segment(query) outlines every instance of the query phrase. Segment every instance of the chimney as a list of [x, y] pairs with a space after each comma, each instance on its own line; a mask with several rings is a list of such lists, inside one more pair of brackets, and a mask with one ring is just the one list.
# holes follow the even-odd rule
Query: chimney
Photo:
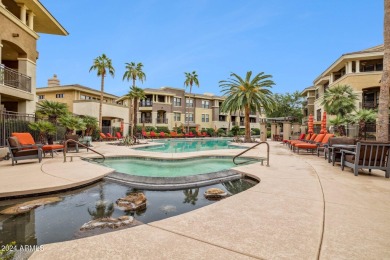
[[53, 78], [48, 79], [48, 87], [55, 87], [60, 86], [60, 83], [59, 78], [58, 80], [56, 73], [55, 75], [54, 73]]

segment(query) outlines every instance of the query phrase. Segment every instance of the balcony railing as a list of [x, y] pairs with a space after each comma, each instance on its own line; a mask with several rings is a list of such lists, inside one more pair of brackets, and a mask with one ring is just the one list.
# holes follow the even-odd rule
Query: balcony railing
[[153, 102], [148, 100], [144, 101], [140, 101], [139, 103], [139, 107], [151, 107], [153, 106]]
[[364, 101], [363, 104], [363, 108], [368, 109], [374, 109], [378, 107], [378, 104], [374, 101]]
[[244, 126], [244, 122], [240, 122], [240, 126]]
[[26, 91], [31, 93], [31, 77], [30, 77], [15, 70], [9, 68], [1, 64], [0, 65], [0, 84], [15, 88], [21, 90]]
[[164, 118], [157, 118], [157, 124], [168, 124], [168, 119]]
[[232, 126], [236, 126], [237, 124], [238, 123], [233, 121], [232, 124]]
[[152, 123], [152, 119], [150, 118], [140, 118], [139, 121], [139, 123]]

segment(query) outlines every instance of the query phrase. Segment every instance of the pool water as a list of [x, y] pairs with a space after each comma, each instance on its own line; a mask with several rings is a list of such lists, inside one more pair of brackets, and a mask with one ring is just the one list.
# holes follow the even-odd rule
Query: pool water
[[[166, 160], [162, 159], [142, 158], [126, 157], [124, 158], [108, 158], [104, 160], [104, 165], [114, 169], [118, 172], [128, 174], [139, 176], [154, 177], [178, 177], [195, 175], [216, 172], [230, 169], [236, 166], [233, 162], [231, 157], [205, 157], [185, 159]], [[248, 164], [256, 161], [241, 157], [236, 160], [236, 162], [244, 162], [248, 161]]]
[[178, 153], [191, 152], [211, 150], [224, 149], [245, 149], [245, 147], [235, 146], [237, 145], [231, 145], [231, 141], [226, 139], [184, 139], [186, 140], [180, 139], [170, 139], [166, 140], [158, 140], [154, 142], [161, 143], [161, 145], [155, 146], [151, 146], [139, 148], [134, 148], [138, 150], [159, 152], [168, 153]]
[[[205, 199], [203, 193], [209, 188], [213, 187], [222, 189], [232, 195], [236, 194], [256, 185], [256, 183], [243, 179], [197, 188], [172, 191], [143, 191], [147, 198], [147, 208], [142, 211], [136, 213], [129, 211], [125, 211], [115, 206], [115, 201], [119, 198], [124, 197], [135, 190], [127, 185], [107, 181], [103, 181], [77, 190], [51, 195], [49, 197], [57, 196], [61, 198], [61, 201], [43, 206], [41, 206], [27, 213], [19, 215], [0, 215], [0, 246], [8, 243], [12, 241], [16, 241], [17, 245], [39, 245], [70, 240], [86, 236], [83, 232], [78, 230], [83, 224], [95, 218], [104, 216], [110, 216], [116, 218], [124, 215], [133, 216], [138, 222], [147, 223], [159, 220], [184, 213], [216, 202]], [[31, 200], [34, 200], [41, 197], [34, 197], [32, 198], [19, 199], [4, 201], [0, 201], [0, 211], [13, 205]], [[97, 229], [96, 232], [101, 233], [107, 230]]]

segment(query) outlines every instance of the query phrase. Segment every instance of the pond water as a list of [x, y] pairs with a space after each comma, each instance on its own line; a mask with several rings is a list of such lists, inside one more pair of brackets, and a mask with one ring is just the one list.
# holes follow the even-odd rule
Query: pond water
[[[83, 224], [93, 219], [105, 216], [110, 216], [115, 218], [126, 215], [134, 217], [137, 222], [146, 223], [159, 220], [184, 213], [216, 202], [205, 199], [203, 194], [209, 187], [224, 189], [229, 195], [233, 195], [245, 190], [257, 184], [256, 182], [244, 179], [222, 183], [198, 188], [170, 191], [151, 191], [147, 190], [143, 191], [148, 200], [146, 209], [138, 212], [125, 211], [117, 207], [115, 203], [118, 198], [123, 197], [136, 190], [126, 185], [108, 181], [102, 181], [80, 189], [67, 192], [49, 195], [44, 197], [59, 197], [60, 201], [51, 204], [47, 204], [34, 209], [27, 213], [16, 215], [4, 215], [0, 214], [0, 245], [4, 245], [12, 241], [16, 241], [17, 245], [39, 245], [70, 240], [91, 235], [91, 233], [84, 233], [79, 229]], [[34, 197], [30, 198], [0, 201], [0, 211], [1, 211], [13, 205], [43, 197]], [[101, 230], [97, 232], [105, 232]]]

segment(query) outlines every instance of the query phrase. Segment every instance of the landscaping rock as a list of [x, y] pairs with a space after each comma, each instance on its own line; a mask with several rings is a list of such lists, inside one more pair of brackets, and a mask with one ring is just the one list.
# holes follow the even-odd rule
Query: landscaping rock
[[204, 195], [207, 199], [214, 200], [220, 199], [226, 197], [227, 195], [227, 193], [221, 189], [217, 188], [209, 188], [204, 194]]
[[97, 228], [109, 228], [113, 229], [128, 225], [131, 225], [134, 219], [133, 217], [129, 216], [122, 216], [118, 218], [113, 218], [111, 217], [107, 218], [103, 218], [92, 220], [82, 225], [82, 226], [79, 231], [90, 230]]
[[136, 193], [132, 193], [127, 196], [123, 198], [118, 199], [116, 202], [119, 207], [124, 208], [124, 210], [129, 210], [136, 211], [141, 210], [146, 208], [146, 202], [147, 200], [144, 194], [140, 192], [134, 192]]

